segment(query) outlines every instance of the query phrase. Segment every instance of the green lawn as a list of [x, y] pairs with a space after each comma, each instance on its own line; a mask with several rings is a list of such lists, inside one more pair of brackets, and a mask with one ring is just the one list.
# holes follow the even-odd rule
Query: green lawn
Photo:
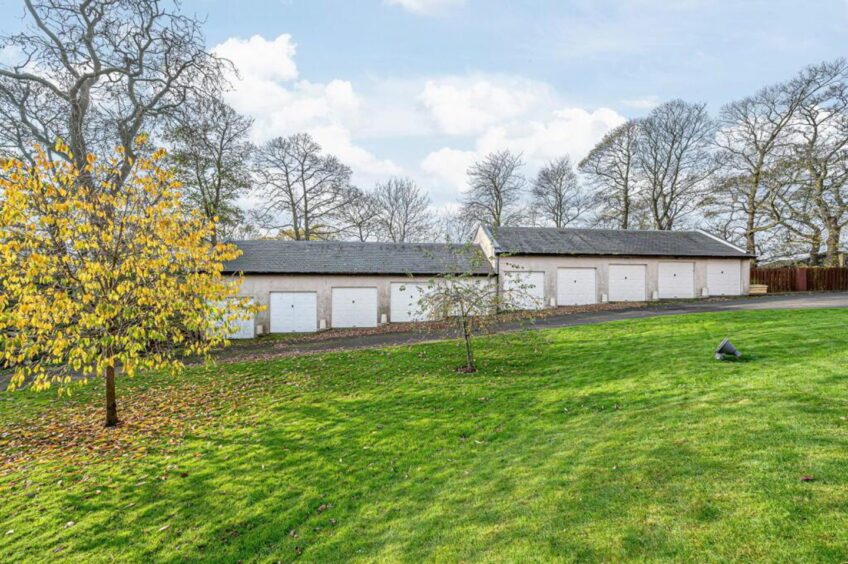
[[[463, 352], [455, 342], [193, 369], [176, 380], [153, 374], [122, 382], [118, 394], [126, 424], [115, 432], [100, 429], [100, 386], [79, 389], [69, 398], [48, 393], [0, 393], [0, 561], [50, 560], [375, 561], [728, 560], [847, 561], [848, 547], [848, 310], [700, 314], [499, 336], [478, 340], [479, 374], [456, 374]], [[727, 335], [746, 356], [739, 362], [716, 362], [711, 351]]]

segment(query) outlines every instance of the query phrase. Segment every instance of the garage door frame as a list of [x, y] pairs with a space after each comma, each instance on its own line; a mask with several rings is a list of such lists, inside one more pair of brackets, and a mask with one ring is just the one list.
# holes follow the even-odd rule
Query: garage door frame
[[[636, 264], [619, 263], [617, 264], [610, 264], [608, 270], [608, 296], [610, 302], [625, 302], [629, 301], [638, 302], [642, 302], [647, 301], [647, 264], [642, 263]], [[639, 293], [639, 298], [635, 297], [635, 293], [624, 296], [614, 296], [613, 291], [613, 282], [615, 279], [613, 276], [613, 270], [617, 268], [623, 268], [640, 269], [642, 274], [641, 278], [642, 282], [641, 289]], [[628, 281], [630, 280], [625, 276]]]
[[[313, 291], [270, 291], [269, 296], [269, 333], [293, 333], [314, 332], [318, 331], [317, 292]], [[285, 296], [312, 296], [311, 303], [306, 303], [294, 304], [288, 308], [289, 311], [296, 310], [295, 314], [291, 316], [295, 323], [281, 325], [279, 319], [275, 322], [274, 295]], [[311, 324], [308, 317], [303, 316], [307, 313], [311, 313], [313, 317]], [[283, 307], [287, 304], [279, 304]]]
[[[590, 305], [598, 303], [598, 277], [597, 268], [593, 267], [558, 267], [556, 273], [556, 302], [558, 306]], [[565, 295], [561, 290], [566, 289], [567, 285], [562, 285], [561, 275], [566, 271], [591, 271], [592, 278], [591, 301], [583, 301], [569, 302], [565, 299]], [[589, 295], [588, 289], [584, 292], [580, 292], [580, 295]]]
[[[374, 328], [378, 326], [379, 300], [378, 290], [376, 286], [333, 286], [330, 291], [331, 295], [331, 326], [334, 328]], [[351, 291], [352, 290], [358, 290], [363, 291], [367, 290], [369, 294], [373, 293], [373, 309], [369, 308], [367, 315], [367, 319], [363, 316], [354, 323], [350, 323], [347, 318], [339, 315], [344, 311], [341, 306], [342, 304], [336, 301], [337, 292]]]
[[[689, 299], [696, 297], [694, 272], [695, 270], [695, 263], [691, 261], [662, 261], [658, 263], [657, 271], [658, 289], [658, 297], [661, 299]], [[674, 266], [688, 266], [687, 272], [690, 282], [685, 292], [682, 293], [663, 284], [663, 266], [667, 267]], [[678, 272], [674, 272], [674, 277], [677, 277]]]

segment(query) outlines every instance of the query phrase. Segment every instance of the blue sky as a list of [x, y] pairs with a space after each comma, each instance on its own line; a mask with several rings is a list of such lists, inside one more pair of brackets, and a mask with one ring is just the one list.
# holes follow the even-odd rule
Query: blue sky
[[[790, 1], [662, 0], [595, 1], [393, 0], [288, 0], [268, 1], [186, 0], [182, 9], [205, 17], [208, 46], [234, 61], [242, 71], [227, 99], [239, 110], [256, 118], [255, 141], [305, 130], [354, 168], [356, 182], [366, 187], [392, 174], [409, 175], [430, 192], [436, 206], [456, 201], [461, 193], [466, 165], [487, 151], [506, 148], [524, 152], [529, 176], [544, 161], [565, 153], [577, 160], [609, 129], [626, 118], [645, 114], [657, 102], [677, 97], [708, 103], [711, 111], [766, 84], [789, 78], [804, 65], [848, 54], [848, 0]], [[20, 13], [18, 0], [0, 0], [2, 14]]]

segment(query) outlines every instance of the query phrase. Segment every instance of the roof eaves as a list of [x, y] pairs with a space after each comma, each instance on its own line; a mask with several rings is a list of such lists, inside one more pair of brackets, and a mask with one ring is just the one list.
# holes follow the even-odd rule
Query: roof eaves
[[667, 253], [654, 253], [646, 252], [636, 253], [614, 252], [576, 252], [536, 251], [516, 251], [505, 253], [509, 256], [558, 256], [581, 257], [629, 257], [640, 258], [644, 257], [659, 258], [722, 258], [726, 259], [733, 258], [752, 258], [752, 255], [734, 255], [711, 253], [703, 253], [699, 254], [687, 253], [679, 253], [675, 254]]
[[[425, 272], [394, 272], [390, 271], [380, 272], [344, 271], [293, 271], [255, 270], [233, 269], [235, 270], [223, 270], [222, 275], [274, 275], [297, 276], [331, 276], [335, 275], [352, 276], [402, 276], [406, 277], [427, 276], [440, 276], [456, 273], [451, 271]], [[468, 275], [475, 276], [489, 276], [493, 271], [474, 270], [467, 272]]]

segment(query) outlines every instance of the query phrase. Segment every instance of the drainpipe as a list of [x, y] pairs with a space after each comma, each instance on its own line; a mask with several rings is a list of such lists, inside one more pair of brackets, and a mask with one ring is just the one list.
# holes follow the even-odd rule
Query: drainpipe
[[500, 256], [497, 254], [495, 254], [495, 263], [496, 285], [496, 314], [501, 311], [500, 304], [501, 287], [500, 286]]

